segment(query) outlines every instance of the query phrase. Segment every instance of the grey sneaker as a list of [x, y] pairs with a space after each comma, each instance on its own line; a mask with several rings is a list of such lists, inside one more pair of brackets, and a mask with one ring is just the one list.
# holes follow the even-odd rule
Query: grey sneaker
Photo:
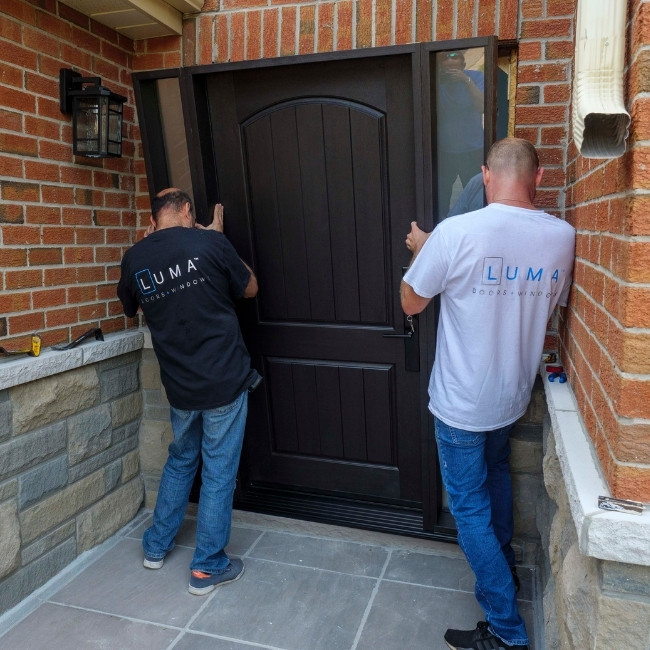
[[204, 595], [211, 592], [217, 587], [238, 580], [242, 575], [244, 571], [244, 565], [242, 559], [232, 559], [226, 569], [220, 573], [210, 574], [196, 570], [192, 570], [190, 578], [189, 593], [195, 595]]
[[163, 567], [164, 561], [164, 556], [161, 558], [155, 558], [144, 553], [143, 567], [150, 569], [159, 569]]
[[445, 633], [444, 638], [447, 645], [451, 650], [529, 650], [527, 645], [508, 645], [490, 632], [486, 622], [482, 621], [477, 624], [476, 630], [465, 631], [449, 629]]

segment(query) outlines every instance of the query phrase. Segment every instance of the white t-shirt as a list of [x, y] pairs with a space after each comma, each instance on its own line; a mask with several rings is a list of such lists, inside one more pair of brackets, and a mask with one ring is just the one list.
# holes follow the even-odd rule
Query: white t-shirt
[[516, 421], [526, 410], [541, 357], [548, 320], [557, 304], [566, 305], [570, 288], [575, 246], [575, 229], [569, 224], [544, 212], [493, 203], [483, 209], [448, 218], [438, 225], [403, 278], [420, 297], [430, 298], [441, 293], [435, 360], [429, 384], [430, 411], [448, 425], [472, 431], [494, 430]]

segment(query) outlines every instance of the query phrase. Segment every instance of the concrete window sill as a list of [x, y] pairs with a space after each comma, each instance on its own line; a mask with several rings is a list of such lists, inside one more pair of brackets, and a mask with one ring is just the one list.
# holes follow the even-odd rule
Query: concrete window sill
[[0, 358], [0, 390], [6, 389], [84, 366], [140, 349], [144, 346], [144, 334], [138, 330], [128, 331], [105, 335], [105, 341], [87, 341], [72, 349], [63, 351], [57, 351], [50, 348], [43, 349], [38, 357], [23, 356]]
[[641, 515], [602, 510], [598, 508], [598, 496], [612, 496], [604, 477], [595, 450], [579, 414], [575, 397], [569, 383], [561, 384], [547, 381], [547, 374], [542, 365], [541, 372], [544, 382], [547, 403], [556, 441], [556, 451], [560, 462], [581, 552], [587, 556], [630, 564], [650, 566], [650, 511], [646, 508]]

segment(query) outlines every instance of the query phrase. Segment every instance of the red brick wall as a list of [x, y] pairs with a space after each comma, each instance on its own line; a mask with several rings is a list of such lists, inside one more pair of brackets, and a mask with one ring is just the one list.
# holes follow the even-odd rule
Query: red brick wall
[[609, 160], [586, 159], [579, 155], [571, 140], [568, 155], [567, 219], [577, 228], [577, 256], [574, 285], [566, 324], [562, 329], [562, 355], [566, 359], [579, 407], [613, 493], [619, 497], [650, 501], [650, 287], [650, 198], [642, 193], [650, 187], [650, 128], [648, 99], [644, 95], [650, 91], [650, 55], [644, 49], [650, 40], [650, 5], [637, 0], [629, 2], [627, 37], [627, 105], [632, 121], [627, 153], [620, 158]]
[[[584, 419], [615, 495], [650, 500], [650, 341], [650, 199], [642, 193], [650, 187], [648, 99], [643, 95], [650, 90], [650, 57], [645, 50], [650, 22], [648, 2], [629, 0], [628, 103], [633, 119], [629, 153], [612, 161], [585, 160], [577, 154], [569, 134], [575, 0], [341, 0], [337, 2], [242, 0], [206, 0], [202, 13], [185, 21], [183, 37], [130, 42], [53, 0], [0, 0], [0, 224], [1, 248], [0, 340], [19, 338], [39, 329], [47, 346], [73, 335], [98, 321], [107, 330], [128, 326], [113, 295], [122, 251], [135, 240], [136, 223], [146, 224], [150, 204], [132, 98], [130, 71], [495, 34], [503, 40], [518, 39], [519, 59], [514, 132], [537, 145], [546, 171], [538, 197], [539, 205], [572, 222], [578, 230], [576, 273], [570, 308], [560, 317], [561, 352]], [[58, 68], [64, 66], [100, 75], [108, 86], [127, 97], [124, 158], [96, 162], [71, 156], [70, 119], [58, 111]], [[557, 345], [557, 337], [550, 333], [548, 346]]]
[[[69, 340], [90, 327], [100, 325], [107, 332], [128, 326], [114, 292], [119, 273], [119, 263], [124, 250], [133, 243], [135, 220], [134, 124], [135, 116], [131, 77], [133, 42], [54, 0], [0, 0], [0, 344], [9, 348], [23, 345], [34, 331], [42, 334], [44, 347]], [[73, 68], [86, 76], [100, 76], [104, 85], [129, 98], [124, 108], [124, 141], [122, 158], [101, 160], [72, 156], [72, 117], [59, 112], [59, 68]]]

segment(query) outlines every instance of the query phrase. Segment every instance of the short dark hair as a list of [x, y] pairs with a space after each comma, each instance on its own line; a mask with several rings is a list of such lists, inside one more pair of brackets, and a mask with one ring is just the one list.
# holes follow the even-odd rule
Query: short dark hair
[[157, 222], [160, 214], [163, 209], [170, 208], [176, 212], [180, 212], [185, 204], [189, 202], [190, 208], [190, 214], [192, 211], [192, 202], [187, 193], [181, 190], [174, 190], [161, 194], [157, 194], [152, 201], [152, 212], [154, 220]]

